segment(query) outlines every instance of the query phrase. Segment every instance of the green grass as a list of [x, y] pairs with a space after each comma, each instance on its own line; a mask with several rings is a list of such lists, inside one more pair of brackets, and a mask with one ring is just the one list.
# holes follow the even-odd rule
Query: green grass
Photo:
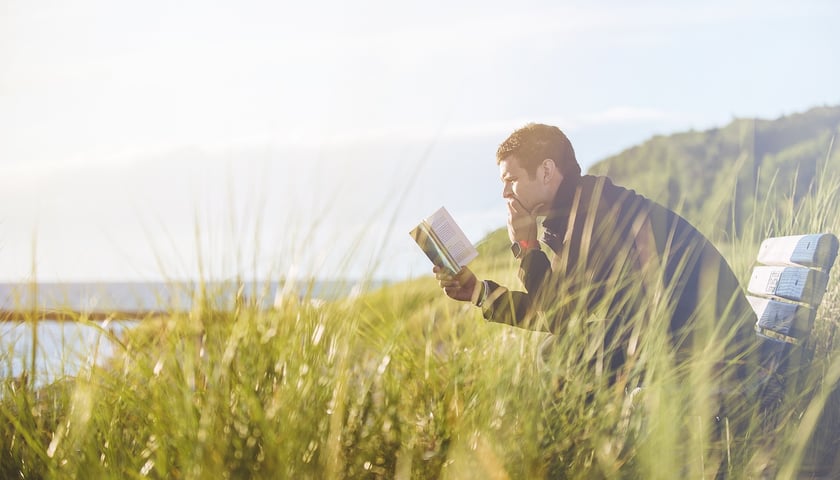
[[[552, 352], [541, 350], [547, 335], [483, 322], [478, 309], [446, 299], [431, 276], [387, 286], [354, 298], [320, 304], [290, 299], [274, 310], [262, 311], [243, 303], [228, 312], [205, 307], [140, 326], [127, 337], [113, 362], [36, 390], [8, 379], [0, 387], [0, 478], [398, 478], [500, 479], [505, 478], [712, 478], [730, 451], [730, 478], [755, 478], [767, 463], [783, 478], [813, 472], [836, 476], [840, 468], [834, 458], [840, 401], [835, 390], [840, 374], [836, 336], [840, 307], [839, 268], [835, 268], [808, 348], [814, 355], [810, 368], [800, 375], [779, 415], [784, 419], [770, 436], [720, 445], [710, 426], [696, 415], [698, 391], [707, 389], [701, 360], [690, 365], [689, 383], [672, 385], [672, 353], [660, 335], [643, 335], [648, 384], [636, 398], [605, 387], [584, 356], [585, 336], [569, 334], [558, 340]], [[745, 282], [757, 250], [757, 238], [820, 231], [840, 233], [838, 181], [825, 178], [813, 194], [788, 212], [756, 211], [743, 238], [716, 242]], [[499, 231], [485, 239], [473, 268], [479, 274], [516, 286], [514, 263], [509, 257], [505, 232]]]

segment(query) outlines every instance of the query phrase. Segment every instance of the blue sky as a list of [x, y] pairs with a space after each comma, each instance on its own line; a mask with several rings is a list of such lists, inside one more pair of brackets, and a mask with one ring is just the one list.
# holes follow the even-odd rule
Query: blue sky
[[840, 6], [834, 1], [588, 2], [213, 2], [111, 1], [35, 2], [0, 0], [0, 280], [29, 279], [34, 259], [38, 278], [49, 280], [132, 279], [196, 276], [199, 257], [206, 275], [225, 276], [238, 271], [257, 272], [259, 276], [361, 274], [392, 278], [426, 274], [428, 265], [404, 233], [421, 218], [445, 204], [474, 241], [505, 222], [493, 152], [509, 132], [529, 121], [554, 123], [570, 135], [583, 167], [657, 134], [722, 126], [736, 117], [774, 118], [820, 105], [840, 103], [840, 65], [836, 60]]

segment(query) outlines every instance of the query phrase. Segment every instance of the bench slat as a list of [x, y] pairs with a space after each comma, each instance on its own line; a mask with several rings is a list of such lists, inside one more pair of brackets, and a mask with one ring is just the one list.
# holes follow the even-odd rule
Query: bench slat
[[778, 237], [769, 238], [763, 241], [759, 249], [757, 261], [766, 265], [793, 265], [824, 269], [830, 269], [838, 252], [838, 238], [832, 234], [823, 233], [805, 235]]
[[825, 292], [828, 276], [825, 272], [802, 267], [762, 266], [754, 267], [747, 289], [749, 293], [766, 296], [775, 296], [794, 301], [806, 303], [813, 306], [819, 305]]
[[767, 298], [762, 298], [748, 295], [747, 298], [757, 316], [757, 321], [755, 327], [758, 334], [768, 338], [779, 339], [768, 332], [779, 334], [799, 340], [805, 339], [811, 331], [816, 311], [812, 308], [792, 303], [779, 301]]

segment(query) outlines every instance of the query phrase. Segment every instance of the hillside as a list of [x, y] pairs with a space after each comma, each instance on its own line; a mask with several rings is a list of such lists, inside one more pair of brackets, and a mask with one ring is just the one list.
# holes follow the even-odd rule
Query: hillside
[[633, 189], [681, 213], [715, 239], [740, 232], [745, 221], [756, 206], [770, 210], [795, 208], [804, 195], [819, 181], [822, 170], [837, 171], [840, 166], [840, 151], [832, 145], [840, 129], [840, 106], [817, 108], [773, 120], [757, 119], [736, 119], [724, 127], [701, 131], [691, 131], [665, 136], [656, 136], [639, 145], [607, 158], [592, 166], [588, 173], [610, 176], [616, 183]]

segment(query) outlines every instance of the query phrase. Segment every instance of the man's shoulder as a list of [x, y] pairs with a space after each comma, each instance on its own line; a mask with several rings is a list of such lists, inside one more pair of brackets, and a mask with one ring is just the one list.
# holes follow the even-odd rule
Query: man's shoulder
[[632, 188], [616, 184], [612, 179], [606, 176], [590, 175], [582, 176], [582, 182], [585, 190], [594, 191], [600, 188], [601, 196], [608, 198], [607, 199], [660, 211], [665, 212], [670, 215], [682, 218], [678, 213], [638, 192]]
[[[618, 204], [624, 216], [630, 214], [636, 215], [642, 214], [650, 218], [653, 223], [659, 223], [688, 232], [697, 229], [690, 222], [677, 212], [641, 194], [630, 188], [615, 184], [609, 177], [603, 176], [587, 175], [581, 178], [584, 189], [593, 192], [600, 188], [602, 201], [599, 208], [610, 208]], [[695, 234], [702, 236], [699, 231]]]
[[591, 195], [597, 195], [608, 202], [602, 206], [611, 205], [615, 203], [620, 203], [627, 206], [634, 205], [639, 207], [650, 204], [656, 203], [641, 194], [630, 188], [615, 184], [612, 179], [606, 176], [590, 175], [586, 175], [581, 178], [581, 183], [583, 190]]

